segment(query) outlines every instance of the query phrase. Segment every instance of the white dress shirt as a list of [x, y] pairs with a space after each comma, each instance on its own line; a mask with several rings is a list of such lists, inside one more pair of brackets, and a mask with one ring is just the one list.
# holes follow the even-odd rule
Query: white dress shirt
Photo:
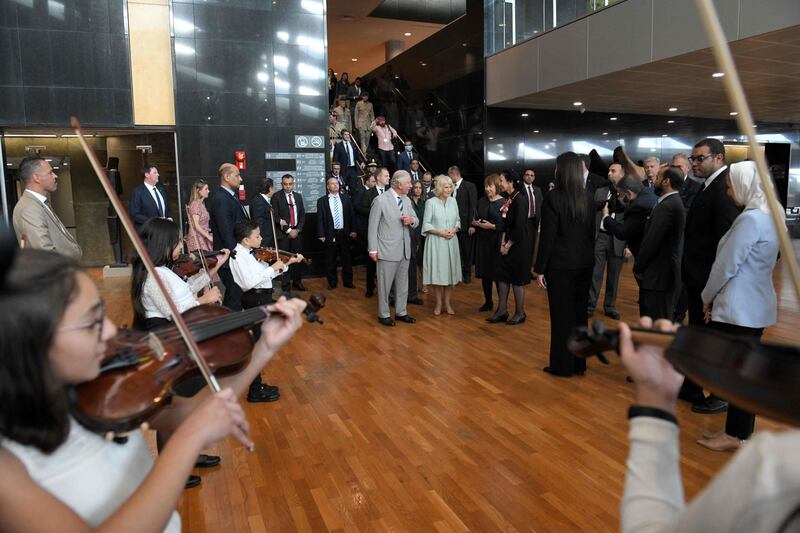
[[[284, 193], [286, 200], [288, 208], [289, 206], [290, 211], [294, 211], [294, 215], [295, 225], [296, 225], [299, 218], [299, 214], [297, 204], [297, 199], [293, 196], [293, 192], [291, 193]], [[285, 233], [288, 234], [295, 228], [290, 226], [286, 228]], [[290, 215], [290, 219], [286, 221], [288, 223], [292, 220]], [[291, 197], [291, 202], [289, 201]]]
[[157, 205], [160, 211], [159, 216], [164, 217], [166, 210], [166, 203], [164, 198], [158, 190], [156, 186], [145, 183], [146, 188], [147, 188]]
[[261, 195], [267, 203], [267, 204], [271, 206], [271, 197], [265, 194], [261, 193], [260, 193]]
[[[210, 283], [210, 277], [203, 271], [185, 281], [166, 266], [157, 266], [156, 270], [174, 302], [180, 313], [199, 305], [196, 294]], [[142, 305], [145, 311], [145, 318], [164, 318], [170, 321], [172, 316], [169, 305], [159, 289], [157, 283], [148, 275], [143, 288]]]
[[670, 196], [677, 194], [678, 194], [678, 191], [673, 191], [659, 197], [657, 200], [657, 204], [659, 204], [664, 200]]
[[728, 168], [727, 165], [723, 165], [722, 167], [712, 174], [712, 175], [705, 179], [704, 184], [704, 189], [708, 187], [716, 178], [718, 176], [725, 170]]
[[246, 292], [252, 289], [272, 289], [272, 279], [287, 271], [289, 267], [285, 265], [282, 270], [277, 271], [265, 263], [257, 260], [252, 254], [250, 249], [240, 243], [235, 247], [236, 257], [229, 260], [230, 269], [233, 276], [234, 280], [241, 289]]

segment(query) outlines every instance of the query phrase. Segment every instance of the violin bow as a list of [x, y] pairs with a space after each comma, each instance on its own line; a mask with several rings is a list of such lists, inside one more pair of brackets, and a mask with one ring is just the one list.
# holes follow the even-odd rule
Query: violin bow
[[165, 285], [156, 271], [156, 267], [147, 252], [141, 239], [134, 229], [133, 223], [106, 175], [95, 153], [86, 140], [81, 125], [77, 118], [72, 116], [71, 123], [80, 143], [105, 191], [137, 253], [148, 271], [149, 276], [153, 279], [169, 306], [173, 320], [193, 359], [210, 389], [215, 393], [220, 392], [221, 388], [207, 363], [203, 357], [183, 318]]
[[753, 125], [752, 115], [746, 100], [740, 78], [732, 57], [728, 43], [725, 37], [715, 8], [711, 0], [696, 0], [719, 70], [725, 74], [723, 81], [730, 104], [737, 113], [735, 117], [739, 130], [747, 136], [749, 149], [758, 169], [758, 173], [766, 196], [779, 240], [781, 254], [787, 265], [798, 300], [800, 300], [800, 269], [790, 241], [783, 214], [783, 210], [777, 198], [767, 165], [765, 156], [759, 149]]
[[279, 261], [278, 244], [274, 220], [274, 211], [270, 205], [270, 211], [271, 223], [273, 235], [273, 240], [274, 240], [273, 244], [275, 252], [276, 261]]
[[198, 228], [195, 222], [193, 217], [189, 211], [188, 204], [185, 208], [187, 216], [189, 223], [195, 231], [194, 235], [194, 243], [197, 249], [199, 257], [200, 262], [205, 272], [209, 279], [208, 284], [208, 288], [211, 289], [213, 285], [209, 271], [207, 265], [203, 251], [200, 246], [198, 238]]

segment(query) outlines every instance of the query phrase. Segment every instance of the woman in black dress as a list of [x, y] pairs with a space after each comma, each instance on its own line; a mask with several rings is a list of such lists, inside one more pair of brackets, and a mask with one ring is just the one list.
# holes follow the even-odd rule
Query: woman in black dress
[[497, 173], [486, 177], [484, 183], [485, 196], [478, 201], [477, 208], [477, 218], [471, 223], [476, 228], [475, 275], [482, 280], [482, 284], [484, 296], [484, 304], [480, 307], [479, 312], [493, 310], [492, 287], [496, 277], [496, 271], [500, 262], [500, 240], [503, 230], [503, 221], [500, 210], [505, 200], [500, 194], [500, 177]]
[[535, 267], [537, 283], [542, 288], [547, 289], [551, 327], [550, 363], [545, 372], [564, 377], [586, 373], [586, 360], [573, 355], [567, 348], [568, 336], [574, 327], [587, 324], [586, 312], [594, 260], [594, 206], [591, 193], [585, 191], [580, 158], [574, 152], [566, 152], [556, 159], [555, 188], [545, 196], [543, 204], [539, 251]]
[[[414, 263], [413, 272], [417, 282], [415, 286], [420, 288], [421, 278], [418, 274], [422, 272], [422, 263], [423, 259], [425, 238], [421, 232], [422, 224], [420, 223], [417, 227], [410, 232], [412, 251], [412, 262]], [[423, 189], [421, 181], [417, 181], [413, 183], [409, 194], [415, 214], [420, 222], [423, 218], [426, 198], [423, 194]], [[424, 287], [422, 292], [428, 292]], [[414, 294], [414, 298], [418, 298], [417, 294]], [[410, 275], [412, 270], [410, 269]]]
[[[494, 314], [485, 320], [491, 323], [504, 322], [508, 325], [515, 325], [523, 323], [526, 318], [524, 307], [524, 285], [530, 283], [530, 274], [529, 265], [525, 265], [525, 258], [529, 257], [527, 247], [530, 241], [527, 229], [527, 203], [524, 196], [515, 189], [514, 179], [509, 171], [503, 171], [500, 175], [500, 188], [508, 195], [500, 209], [504, 229], [499, 246], [500, 259], [496, 275], [499, 305]], [[515, 302], [515, 312], [512, 318], [508, 319], [507, 302], [510, 289], [513, 289]]]

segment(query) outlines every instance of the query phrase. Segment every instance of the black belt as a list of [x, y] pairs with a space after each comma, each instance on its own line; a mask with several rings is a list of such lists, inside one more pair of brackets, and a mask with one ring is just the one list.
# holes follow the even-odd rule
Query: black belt
[[273, 291], [273, 289], [259, 288], [255, 288], [249, 290], [244, 293], [244, 295], [252, 295], [267, 294], [271, 294]]

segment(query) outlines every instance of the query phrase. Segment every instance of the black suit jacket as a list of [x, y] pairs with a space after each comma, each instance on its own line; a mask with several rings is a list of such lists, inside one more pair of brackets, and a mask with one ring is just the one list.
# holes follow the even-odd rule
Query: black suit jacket
[[[238, 198], [230, 193], [226, 188], [220, 187], [207, 203], [210, 216], [210, 226], [213, 236], [213, 246], [215, 250], [226, 248], [230, 250], [234, 249], [237, 243], [234, 234], [234, 227], [237, 223], [247, 220], [247, 216]], [[222, 268], [228, 268], [226, 263]]]
[[697, 194], [686, 217], [682, 273], [684, 282], [693, 289], [702, 289], [706, 284], [716, 255], [716, 251], [719, 240], [729, 229], [740, 210], [727, 195], [727, 189], [726, 178], [729, 170], [726, 169], [707, 187]]
[[[343, 141], [336, 144], [334, 148], [333, 157], [334, 162], [338, 162], [340, 164], [343, 171], [349, 166], [349, 163], [344, 141]], [[351, 137], [350, 144], [353, 155], [354, 165], [358, 165], [359, 162], [364, 162], [364, 160]]]
[[280, 225], [280, 220], [283, 219], [288, 224], [290, 221], [290, 209], [285, 192], [281, 190], [273, 194], [272, 200], [275, 218], [277, 237], [279, 241], [284, 241], [290, 238], [286, 233], [289, 229], [296, 229], [298, 233], [302, 233], [305, 221], [305, 210], [302, 197], [298, 192], [293, 192], [293, 200], [297, 209], [297, 216], [296, 223], [294, 228], [285, 227], [282, 229]]
[[544, 200], [542, 207], [542, 218], [540, 234], [540, 244], [535, 269], [536, 273], [544, 275], [549, 268], [562, 269], [574, 269], [591, 268], [594, 263], [594, 246], [595, 224], [593, 196], [587, 191], [583, 199], [589, 214], [581, 224], [565, 217], [565, 210], [561, 207], [562, 200], [561, 191], [556, 190], [549, 193]]
[[[534, 185], [533, 184], [533, 189], [535, 212], [534, 227], [538, 228], [541, 220], [541, 214], [543, 198], [543, 194], [540, 188]], [[523, 182], [521, 185], [521, 193], [525, 198], [526, 205], [530, 208], [530, 201], [528, 197], [528, 192], [527, 185]]]
[[587, 177], [586, 184], [586, 190], [594, 194], [597, 189], [604, 187], [609, 185], [609, 180], [599, 175], [590, 172]]
[[[355, 207], [359, 214], [364, 216], [369, 217], [369, 215], [372, 203], [378, 195], [378, 185], [366, 191], [363, 195], [360, 203], [361, 204]], [[387, 186], [384, 190], [385, 192], [390, 188]]]
[[477, 191], [475, 185], [468, 181], [462, 177], [456, 197], [460, 221], [460, 227], [459, 232], [467, 231], [471, 227], [471, 223], [475, 216], [477, 211]]
[[[130, 200], [130, 214], [137, 231], [146, 221], [152, 218], [161, 216], [155, 199], [145, 184], [142, 183], [132, 190]], [[164, 201], [164, 218], [171, 218], [169, 207], [165, 190], [157, 184], [156, 188], [161, 195]]]
[[[401, 170], [410, 171], [411, 160], [415, 159], [419, 160], [419, 156], [416, 151], [406, 152], [404, 148], [396, 157], [396, 169]], [[420, 170], [419, 174], [419, 178], [421, 178], [422, 173]]]
[[674, 291], [680, 286], [681, 280], [680, 257], [680, 246], [685, 224], [685, 210], [679, 194], [672, 194], [654, 207], [647, 223], [644, 236], [634, 264], [634, 273], [641, 278], [640, 285], [642, 289], [664, 291]]
[[638, 255], [641, 243], [644, 236], [645, 228], [648, 219], [653, 208], [657, 202], [657, 198], [652, 189], [644, 189], [629, 205], [625, 211], [623, 220], [614, 219], [609, 216], [604, 218], [604, 226], [606, 230], [617, 238], [626, 241], [629, 249], [634, 256]]
[[273, 209], [270, 203], [260, 194], [255, 194], [250, 202], [250, 217], [259, 224], [262, 238], [262, 246], [271, 248], [274, 244], [273, 227], [271, 214]]
[[[329, 194], [318, 199], [317, 204], [317, 237], [325, 237], [325, 244], [330, 244], [334, 242], [334, 227], [333, 214], [330, 207], [329, 198]], [[354, 213], [352, 203], [349, 197], [340, 193], [339, 195], [342, 205], [343, 229], [346, 239], [353, 230], [353, 221]]]

